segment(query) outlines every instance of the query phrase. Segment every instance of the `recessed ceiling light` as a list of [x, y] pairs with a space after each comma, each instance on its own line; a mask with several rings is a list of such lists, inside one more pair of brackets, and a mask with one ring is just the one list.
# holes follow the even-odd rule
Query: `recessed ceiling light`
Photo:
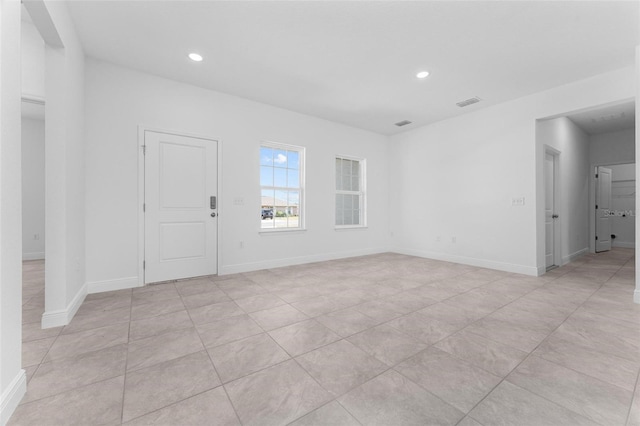
[[200, 62], [204, 59], [203, 58], [200, 54], [196, 53], [190, 53], [188, 56], [190, 59], [196, 62]]
[[427, 71], [422, 71], [416, 74], [416, 78], [423, 79], [429, 76], [430, 73]]

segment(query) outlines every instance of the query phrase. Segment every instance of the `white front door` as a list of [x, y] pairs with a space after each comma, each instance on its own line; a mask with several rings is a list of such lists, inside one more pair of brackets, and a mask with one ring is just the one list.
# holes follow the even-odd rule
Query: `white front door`
[[217, 274], [217, 141], [149, 131], [145, 132], [145, 283], [164, 281], [199, 276]]
[[612, 218], [610, 214], [612, 207], [611, 198], [612, 173], [611, 169], [597, 166], [596, 183], [596, 252], [599, 252], [611, 250], [611, 240]]
[[545, 152], [544, 174], [545, 194], [545, 266], [548, 268], [556, 265], [555, 258], [556, 240], [555, 220], [557, 217], [555, 210], [555, 156]]

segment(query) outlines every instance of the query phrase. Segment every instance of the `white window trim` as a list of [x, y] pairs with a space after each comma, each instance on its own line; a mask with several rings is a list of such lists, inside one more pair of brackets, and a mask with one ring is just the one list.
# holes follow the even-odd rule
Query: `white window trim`
[[[334, 219], [333, 221], [335, 230], [363, 229], [368, 227], [367, 222], [367, 162], [365, 158], [360, 158], [351, 156], [334, 154], [332, 165], [333, 169], [334, 181], [333, 185], [334, 193], [333, 200], [334, 198]], [[358, 195], [362, 198], [362, 205], [360, 211], [360, 224], [356, 225], [336, 225], [336, 210], [335, 199], [337, 194]], [[337, 174], [335, 170], [335, 160], [339, 158], [354, 161], [358, 161], [360, 165], [360, 191], [351, 191], [337, 190]]]
[[[306, 231], [306, 216], [304, 207], [305, 205], [305, 184], [306, 148], [301, 146], [294, 145], [265, 140], [260, 142], [259, 148], [266, 147], [276, 149], [280, 149], [296, 151], [300, 153], [301, 157], [299, 160], [300, 183], [299, 190], [300, 195], [299, 214], [299, 226], [294, 228], [293, 227], [281, 228], [259, 228], [258, 233], [263, 234], [290, 232], [295, 232]], [[290, 190], [293, 188], [286, 188], [273, 186], [274, 190]], [[260, 196], [261, 197], [263, 186], [259, 184]]]

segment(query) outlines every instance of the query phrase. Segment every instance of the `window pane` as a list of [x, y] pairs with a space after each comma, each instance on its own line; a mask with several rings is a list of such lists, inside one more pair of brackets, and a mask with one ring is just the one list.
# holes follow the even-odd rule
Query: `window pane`
[[274, 204], [276, 208], [278, 208], [283, 207], [287, 205], [287, 193], [286, 191], [276, 190], [275, 193], [275, 197]]
[[360, 223], [360, 211], [358, 210], [353, 210], [353, 218], [352, 223], [355, 225], [359, 225]]
[[274, 190], [261, 189], [261, 228], [265, 229], [274, 227], [274, 207], [273, 203], [274, 197]]
[[352, 161], [343, 159], [342, 162], [342, 171], [343, 175], [350, 175], [351, 173], [351, 165]]
[[265, 166], [261, 166], [260, 169], [260, 185], [263, 186], [273, 186], [273, 167]]
[[359, 168], [360, 162], [358, 161], [352, 161], [352, 174], [355, 175], [359, 175]]
[[336, 197], [336, 208], [342, 210], [344, 207], [344, 199], [345, 195], [343, 194], [337, 194]]
[[352, 176], [351, 181], [351, 190], [354, 191], [358, 191], [360, 190], [359, 185], [359, 177], [357, 176]]
[[282, 187], [286, 187], [287, 185], [287, 173], [286, 169], [284, 169], [276, 167], [276, 168], [272, 169], [274, 170], [274, 185], [272, 186]]
[[[289, 191], [288, 196], [288, 205], [291, 206], [298, 207], [300, 203], [300, 199], [299, 192], [297, 191]], [[297, 215], [297, 212], [294, 214]]]
[[344, 224], [343, 217], [343, 213], [342, 209], [336, 209], [336, 225], [342, 225]]
[[274, 154], [273, 161], [275, 166], [277, 167], [281, 167], [286, 168], [287, 166], [287, 151], [283, 150], [274, 150]]
[[360, 202], [359, 204], [360, 199], [359, 195], [353, 195], [351, 196], [352, 200], [352, 208], [355, 209], [359, 209], [360, 207]]
[[353, 225], [351, 210], [347, 210], [345, 211], [344, 220], [344, 225]]
[[347, 210], [351, 210], [353, 207], [352, 197], [348, 195], [345, 196], [344, 205], [344, 209]]
[[261, 147], [260, 152], [260, 164], [263, 165], [272, 165], [273, 163], [273, 149], [265, 147]]
[[288, 151], [288, 168], [297, 170], [300, 168], [299, 159], [299, 153], [294, 151]]
[[348, 175], [343, 175], [342, 180], [342, 189], [346, 191], [350, 191], [354, 189], [352, 189], [351, 181], [351, 177]]
[[342, 161], [340, 158], [336, 158], [336, 177], [340, 177], [342, 173]]
[[288, 171], [287, 187], [294, 188], [298, 188], [300, 187], [299, 176], [299, 171], [297, 170], [288, 170], [287, 173]]

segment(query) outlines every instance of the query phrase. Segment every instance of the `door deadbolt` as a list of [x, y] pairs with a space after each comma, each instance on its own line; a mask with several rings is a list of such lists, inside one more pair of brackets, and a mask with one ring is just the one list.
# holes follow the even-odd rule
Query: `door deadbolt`
[[216, 213], [214, 212], [212, 212], [211, 215], [211, 217], [216, 217]]

